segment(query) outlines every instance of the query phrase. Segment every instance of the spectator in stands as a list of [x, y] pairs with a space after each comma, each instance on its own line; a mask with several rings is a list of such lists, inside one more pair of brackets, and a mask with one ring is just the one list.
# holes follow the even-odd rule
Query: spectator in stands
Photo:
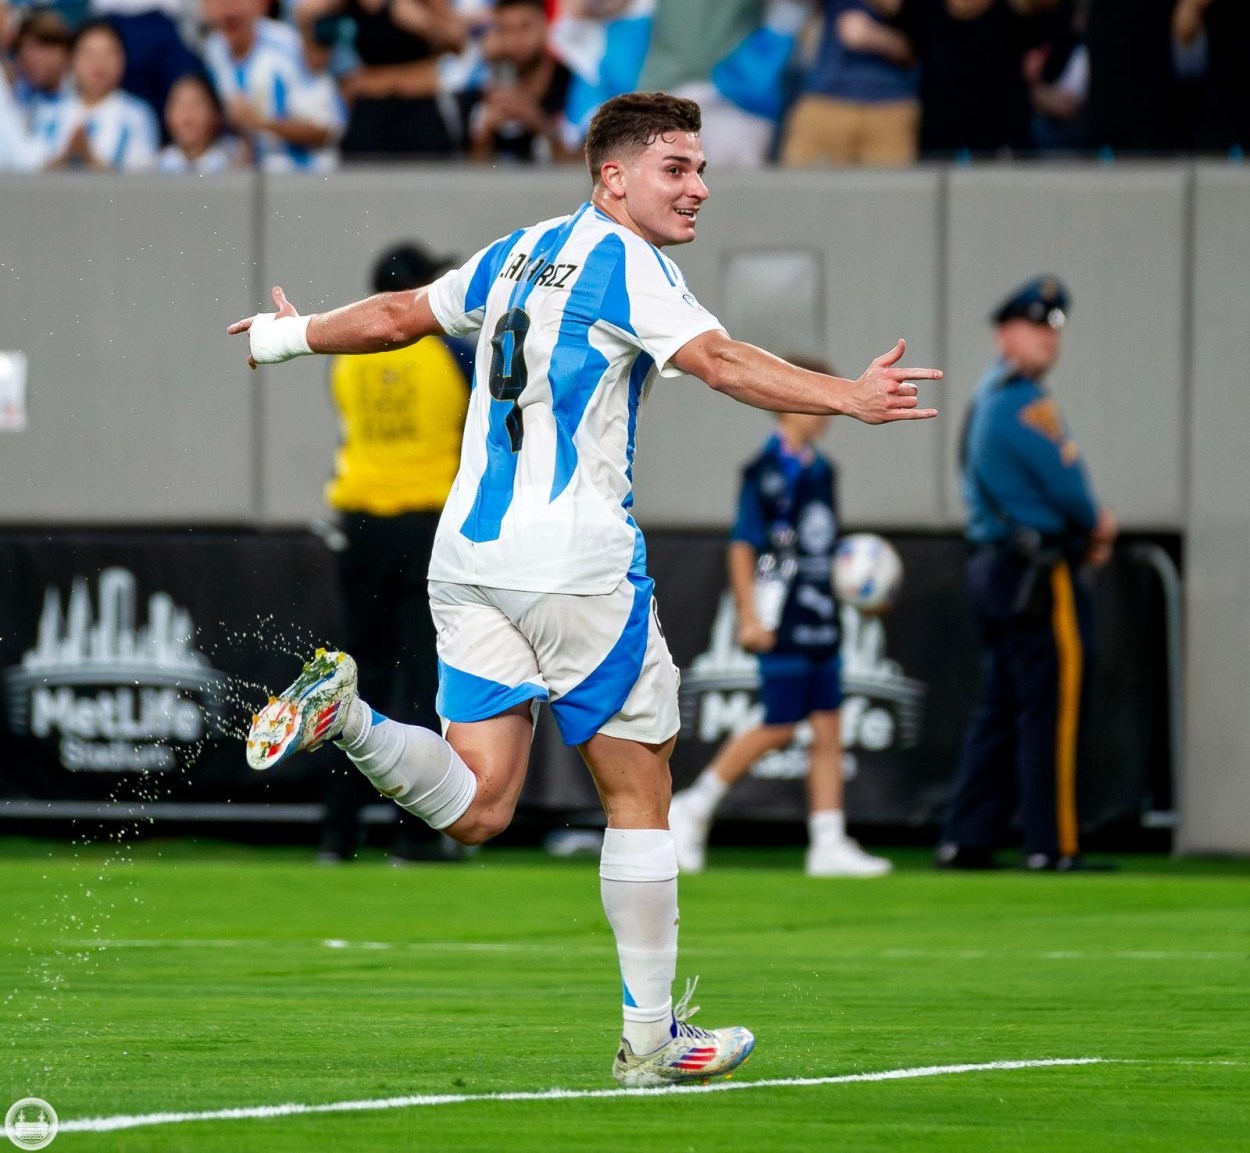
[[804, 74], [800, 95], [787, 119], [781, 149], [781, 162], [791, 167], [817, 164], [903, 166], [916, 160], [920, 120], [919, 75], [912, 46], [904, 33], [886, 21], [873, 0], [823, 0], [817, 53]]
[[123, 89], [145, 101], [157, 117], [161, 117], [170, 89], [179, 77], [200, 67], [200, 62], [183, 36], [193, 37], [194, 0], [89, 0], [88, 10], [92, 19], [104, 19], [117, 30], [125, 51], [126, 67], [120, 84]]
[[1089, 70], [1088, 53], [1083, 40], [1084, 8], [1072, 0], [1062, 0], [1060, 6], [1051, 14], [1045, 42], [1027, 53], [1024, 64], [1032, 109], [1033, 144], [1039, 155], [1048, 156], [1066, 155], [1082, 151], [1086, 144], [1084, 110], [1088, 94]]
[[1090, 79], [1086, 118], [1089, 146], [1110, 153], [1159, 153], [1171, 151], [1180, 143], [1178, 124], [1179, 93], [1173, 66], [1172, 15], [1176, 0], [1087, 0], [1086, 39], [1089, 55]]
[[121, 89], [120, 84], [125, 66], [125, 54], [121, 38], [112, 25], [99, 19], [83, 23], [74, 36], [70, 57], [74, 89], [71, 98], [40, 107], [34, 119], [32, 128], [43, 149], [47, 168], [113, 169], [130, 171], [148, 169], [154, 166], [159, 142], [159, 129], [156, 116], [145, 102]]
[[174, 83], [165, 107], [165, 126], [171, 141], [158, 155], [158, 169], [167, 173], [214, 174], [249, 165], [250, 159], [245, 143], [236, 137], [224, 133], [224, 109], [210, 81], [199, 72], [187, 74]]
[[1205, 56], [1199, 87], [1193, 143], [1201, 151], [1232, 151], [1243, 156], [1250, 148], [1250, 6], [1243, 0], [1176, 0], [1172, 25], [1175, 42], [1181, 50], [1201, 50]]
[[458, 50], [445, 52], [438, 56], [435, 65], [437, 80], [435, 92], [443, 95], [444, 105], [454, 106], [458, 97], [483, 85], [487, 73], [482, 53], [482, 43], [493, 23], [494, 0], [451, 0], [454, 12], [459, 19], [465, 32], [465, 41]]
[[479, 160], [501, 159], [524, 163], [580, 160], [579, 139], [566, 120], [565, 110], [571, 77], [570, 71], [547, 50], [548, 24], [544, 0], [496, 0], [493, 23], [484, 40], [483, 53], [489, 65], [489, 83], [470, 97], [467, 118], [470, 157]]
[[26, 12], [18, 26], [13, 45], [13, 95], [22, 110], [27, 127], [33, 123], [36, 110], [42, 106], [68, 99], [72, 94], [72, 82], [70, 78], [70, 51], [72, 32], [62, 17], [52, 9], [36, 8]]
[[551, 28], [550, 43], [552, 51], [570, 70], [573, 76], [566, 106], [566, 117], [580, 139], [584, 139], [590, 121], [599, 105], [612, 97], [636, 90], [648, 48], [655, 0], [563, 0]]
[[6, 73], [0, 67], [0, 171], [30, 171], [39, 167], [42, 161], [42, 152], [33, 136], [29, 133], [20, 107], [13, 96]]
[[437, 59], [444, 52], [459, 52], [467, 42], [468, 28], [448, 0], [299, 0], [295, 10], [296, 22], [307, 28], [329, 15], [347, 15], [354, 27], [354, 46], [361, 66], [340, 80], [342, 91], [349, 104], [347, 128], [339, 148], [345, 160], [413, 156], [447, 157], [461, 151], [454, 101], [438, 99]]
[[305, 60], [300, 34], [295, 28], [260, 15], [263, 0], [203, 0], [204, 19], [211, 31], [203, 49], [212, 80], [224, 104], [228, 124], [248, 141], [257, 165], [268, 171], [322, 170], [333, 165], [335, 156], [332, 146], [338, 126], [332, 109], [326, 109], [322, 90], [313, 84]]
[[1031, 146], [1031, 111], [1024, 69], [1025, 53], [1045, 40], [1045, 23], [1038, 17], [1053, 8], [1058, 0], [880, 0], [877, 6], [888, 14], [897, 14], [922, 63], [921, 100], [922, 104], [921, 153], [931, 156], [959, 157], [1026, 153]]
[[708, 164], [718, 167], [757, 167], [771, 156], [778, 122], [783, 110], [783, 77], [798, 36], [809, 12], [803, 0], [656, 0], [651, 37], [639, 85], [641, 90], [661, 91], [696, 101], [702, 109], [702, 143]]
[[321, 169], [337, 166], [339, 157], [338, 146], [346, 130], [348, 111], [334, 70], [336, 53], [339, 47], [339, 31], [332, 20], [319, 22], [311, 27], [299, 26], [302, 55], [307, 74], [307, 85], [303, 98], [303, 114], [314, 122], [329, 125], [330, 135], [322, 154], [314, 167]]
[[6, 0], [0, 0], [0, 70], [8, 79], [8, 67], [10, 54], [13, 50], [21, 16]]

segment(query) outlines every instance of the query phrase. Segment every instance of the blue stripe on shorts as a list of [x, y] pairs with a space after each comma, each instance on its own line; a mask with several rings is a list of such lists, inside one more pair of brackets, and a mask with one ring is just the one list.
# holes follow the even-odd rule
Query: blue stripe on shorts
[[651, 578], [630, 573], [626, 576], [634, 591], [634, 599], [629, 616], [620, 636], [601, 664], [577, 686], [551, 703], [552, 710], [564, 741], [568, 746], [577, 746], [590, 739], [601, 727], [621, 710], [640, 676], [644, 665], [650, 626], [650, 612], [654, 583]]
[[548, 695], [543, 687], [529, 682], [513, 687], [454, 668], [439, 660], [439, 686], [436, 701], [436, 710], [439, 716], [451, 722], [467, 723], [484, 720], [499, 715], [515, 705], [532, 700], [546, 700]]

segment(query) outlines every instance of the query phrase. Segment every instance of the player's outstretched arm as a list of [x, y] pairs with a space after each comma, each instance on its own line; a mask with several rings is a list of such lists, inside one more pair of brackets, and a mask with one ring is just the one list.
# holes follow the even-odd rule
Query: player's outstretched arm
[[241, 319], [227, 328], [230, 335], [247, 333], [249, 338], [249, 366], [254, 368], [259, 364], [281, 363], [292, 358], [313, 353], [342, 354], [378, 352], [411, 344], [425, 336], [443, 332], [430, 306], [427, 289], [378, 294], [325, 313], [300, 316], [284, 295], [282, 287], [272, 288], [272, 298], [278, 311]]
[[671, 360], [680, 370], [703, 380], [713, 388], [746, 404], [769, 410], [848, 415], [869, 424], [936, 417], [937, 409], [919, 407], [917, 382], [942, 378], [941, 369], [901, 367], [899, 363], [906, 346], [901, 338], [892, 349], [874, 360], [859, 378], [851, 380], [802, 369], [758, 347], [729, 337], [722, 329], [698, 335], [681, 348]]

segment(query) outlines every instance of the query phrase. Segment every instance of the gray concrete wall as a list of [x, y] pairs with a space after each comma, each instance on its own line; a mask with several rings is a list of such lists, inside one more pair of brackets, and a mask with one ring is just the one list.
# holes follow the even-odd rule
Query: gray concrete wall
[[5, 179], [0, 190], [0, 350], [25, 352], [28, 359], [28, 429], [0, 434], [0, 523], [93, 524], [252, 522], [257, 512], [251, 373], [243, 372], [224, 334], [225, 317], [246, 307], [255, 292], [254, 185], [247, 175], [193, 184], [114, 175], [85, 179], [52, 175]]
[[[399, 237], [414, 236], [445, 252], [466, 255], [519, 224], [563, 212], [584, 198], [587, 180], [579, 170], [525, 174], [429, 167], [345, 172], [329, 177], [213, 180], [10, 178], [1, 182], [0, 246], [7, 274], [0, 283], [0, 349], [22, 349], [30, 360], [30, 429], [0, 437], [0, 523], [304, 523], [318, 515], [336, 432], [325, 390], [325, 363], [310, 359], [251, 374], [224, 324], [268, 304], [268, 285], [280, 282], [301, 310], [321, 309], [363, 294], [373, 254]], [[887, 528], [953, 529], [961, 520], [954, 466], [962, 407], [992, 351], [985, 316], [992, 303], [1024, 276], [1049, 268], [1068, 279], [1076, 299], [1065, 355], [1053, 382], [1105, 498], [1128, 527], [1182, 529], [1184, 522], [1188, 265], [1189, 168], [1103, 169], [977, 168], [886, 173], [727, 173], [716, 180], [697, 244], [674, 252], [696, 294], [736, 334], [780, 351], [822, 355], [851, 376], [905, 335], [910, 363], [944, 366], [948, 379], [924, 392], [943, 412], [939, 422], [874, 429], [838, 421], [827, 442], [842, 464], [847, 521]], [[772, 419], [708, 393], [697, 381], [659, 383], [642, 420], [636, 480], [638, 517], [645, 526], [724, 526], [732, 515], [727, 486]]]
[[1250, 848], [1250, 721], [1246, 690], [1250, 643], [1250, 420], [1247, 416], [1250, 371], [1247, 367], [1246, 339], [1250, 331], [1250, 171], [1212, 167], [1196, 173], [1191, 411], [1186, 458], [1189, 492], [1186, 543], [1186, 664], [1185, 695], [1186, 739], [1182, 772], [1180, 849], [1246, 853]]
[[[943, 366], [948, 379], [923, 391], [943, 413], [939, 421], [877, 430], [837, 421], [826, 444], [843, 466], [845, 519], [854, 526], [955, 532], [962, 522], [954, 468], [964, 403], [991, 354], [987, 311], [1019, 279], [1045, 269], [1064, 276], [1075, 297], [1064, 357], [1052, 381], [1102, 494], [1126, 528], [1186, 534], [1186, 742], [1181, 843], [1188, 850], [1250, 851], [1250, 714], [1242, 700], [1250, 638], [1250, 468], [1244, 345], [1250, 326], [1250, 171], [1222, 166], [1118, 165], [1114, 167], [981, 166], [888, 173], [726, 173], [715, 176], [697, 244], [674, 252], [697, 296], [737, 335], [782, 351], [823, 355], [850, 376], [904, 335], [910, 363]], [[225, 325], [268, 304], [268, 285], [280, 282], [301, 310], [316, 310], [362, 295], [374, 253], [400, 237], [416, 237], [442, 252], [467, 254], [517, 225], [567, 211], [587, 194], [581, 170], [523, 174], [435, 166], [268, 179], [250, 175], [191, 181], [112, 176], [0, 178], [0, 349], [29, 357], [28, 429], [0, 434], [0, 524], [136, 526], [151, 524], [290, 526], [318, 517], [336, 434], [320, 360], [249, 372]], [[659, 382], [640, 424], [636, 512], [643, 527], [726, 527], [738, 465], [769, 429], [770, 417], [715, 396], [695, 380]]]

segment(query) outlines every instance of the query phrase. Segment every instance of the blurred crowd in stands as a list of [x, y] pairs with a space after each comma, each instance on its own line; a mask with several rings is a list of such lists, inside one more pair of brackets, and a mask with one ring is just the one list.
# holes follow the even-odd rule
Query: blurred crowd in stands
[[663, 90], [698, 100], [704, 111], [704, 148], [714, 167], [908, 165], [921, 158], [1052, 157], [1214, 154], [1239, 159], [1250, 140], [1250, 0], [0, 0], [0, 169], [114, 169], [206, 174], [255, 166], [268, 171], [322, 170], [362, 161], [466, 159], [497, 164], [546, 164], [579, 161], [584, 128], [601, 100], [629, 90]]

